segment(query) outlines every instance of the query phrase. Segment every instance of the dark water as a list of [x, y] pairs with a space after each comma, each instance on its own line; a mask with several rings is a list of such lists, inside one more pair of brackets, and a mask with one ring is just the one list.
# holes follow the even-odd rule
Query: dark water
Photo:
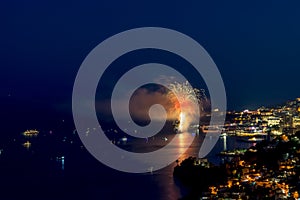
[[[177, 199], [185, 195], [188, 191], [173, 179], [173, 169], [176, 164], [175, 162], [165, 168], [152, 173], [140, 174], [130, 174], [117, 171], [105, 166], [98, 161], [86, 151], [77, 135], [70, 132], [74, 127], [70, 115], [57, 117], [54, 113], [52, 118], [45, 114], [50, 112], [45, 111], [44, 106], [36, 107], [18, 106], [18, 101], [14, 102], [10, 101], [11, 107], [16, 107], [20, 115], [11, 114], [10, 108], [2, 116], [2, 123], [5, 127], [0, 135], [0, 150], [3, 149], [0, 156], [0, 200], [13, 200], [20, 199], [41, 200], [84, 199], [91, 200], [104, 199], [117, 199], [172, 200]], [[135, 150], [151, 151], [154, 148], [165, 146], [165, 142], [159, 137], [151, 143], [137, 147], [133, 140], [123, 146]], [[203, 138], [199, 136], [195, 136], [194, 142], [188, 150], [183, 154], [181, 159], [190, 156], [197, 156]], [[223, 138], [219, 140], [212, 152], [208, 156], [209, 160], [216, 164], [220, 163], [221, 159], [214, 155], [223, 149]], [[240, 143], [234, 138], [227, 137], [227, 149], [231, 149], [241, 147], [248, 147], [252, 144]], [[25, 138], [19, 134], [29, 128], [36, 128], [40, 131], [40, 135], [36, 138]], [[173, 146], [174, 151], [183, 151], [185, 145], [185, 138], [182, 138], [181, 142]], [[21, 145], [29, 140], [33, 145], [28, 150]], [[64, 165], [62, 165], [62, 155], [64, 158]], [[23, 116], [31, 116], [26, 118]]]
[[[170, 200], [177, 199], [187, 194], [188, 191], [177, 182], [173, 177], [173, 169], [176, 165], [175, 162], [168, 166], [158, 171], [141, 174], [132, 174], [120, 172], [103, 165], [91, 156], [83, 147], [79, 148], [81, 144], [72, 141], [68, 138], [61, 138], [63, 143], [68, 143], [68, 145], [53, 145], [48, 136], [47, 139], [30, 139], [32, 146], [28, 151], [20, 144], [26, 140], [18, 138], [6, 146], [0, 158], [0, 200], [21, 199], [77, 199], [81, 198], [86, 199], [138, 199], [151, 200], [155, 199]], [[181, 159], [191, 156], [197, 156], [203, 137], [195, 135], [193, 145], [185, 152], [183, 152]], [[215, 155], [224, 149], [224, 139], [220, 138], [214, 149], [208, 156], [209, 160], [215, 164], [219, 164], [222, 160]], [[243, 148], [247, 148], [254, 144], [241, 143], [233, 137], [226, 137], [226, 149]], [[155, 144], [155, 148], [164, 146], [166, 142], [160, 138], [154, 138], [152, 144], [138, 147], [146, 151], [150, 151]], [[174, 151], [183, 151], [187, 144], [185, 143], [186, 139], [183, 135], [179, 143], [172, 146]], [[120, 145], [134, 149], [136, 144], [133, 140]]]
[[[95, 192], [92, 196], [98, 199], [105, 198], [103, 197], [114, 199], [153, 199], [172, 200], [180, 198], [184, 196], [188, 193], [188, 190], [178, 183], [173, 177], [173, 169], [176, 165], [176, 163], [172, 163], [171, 165], [165, 168], [155, 172], [146, 174], [139, 175], [133, 174], [127, 174], [119, 173], [112, 185], [108, 185], [104, 184], [100, 189], [98, 185], [94, 185], [94, 192]], [[200, 136], [195, 136], [194, 142], [186, 152], [182, 155], [181, 160], [190, 156], [197, 156], [201, 144], [204, 138]], [[224, 149], [224, 138], [220, 138], [212, 152], [208, 155], [208, 159], [212, 162], [217, 165], [221, 163], [222, 159], [215, 155]], [[226, 148], [229, 150], [237, 148], [248, 148], [254, 144], [240, 142], [234, 137], [226, 137]], [[182, 141], [173, 147], [175, 151], [179, 151], [187, 145], [185, 142], [185, 138], [182, 138], [183, 143]], [[156, 145], [164, 146], [164, 141], [160, 139], [157, 139]], [[106, 192], [103, 191], [111, 191], [110, 195]], [[117, 189], [118, 193], [112, 193]], [[105, 193], [98, 192], [100, 191]], [[134, 145], [134, 143], [130, 145]]]

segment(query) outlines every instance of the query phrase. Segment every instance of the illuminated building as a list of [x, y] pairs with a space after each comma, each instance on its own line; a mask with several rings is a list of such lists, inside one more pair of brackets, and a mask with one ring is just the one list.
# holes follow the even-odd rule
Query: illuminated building
[[268, 126], [273, 127], [271, 126], [276, 126], [280, 125], [281, 121], [282, 120], [278, 117], [272, 116], [270, 116], [267, 118]]
[[292, 127], [295, 128], [300, 128], [300, 117], [298, 116], [294, 116], [292, 119]]

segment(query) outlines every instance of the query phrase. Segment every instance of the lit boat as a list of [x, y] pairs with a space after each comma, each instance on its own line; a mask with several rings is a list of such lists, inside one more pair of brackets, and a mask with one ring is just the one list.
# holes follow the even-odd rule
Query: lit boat
[[251, 137], [253, 138], [249, 138], [248, 141], [251, 142], [259, 142], [265, 140], [264, 138], [259, 138]]
[[23, 146], [27, 149], [29, 149], [31, 147], [31, 143], [28, 141], [24, 143], [23, 142]]
[[203, 133], [220, 133], [222, 130], [222, 126], [217, 125], [211, 126], [206, 125], [202, 126], [202, 129], [201, 129]]
[[256, 142], [260, 142], [265, 140], [265, 138], [259, 137], [260, 138], [254, 137], [250, 137], [252, 138], [244, 138], [240, 139], [240, 141], [247, 142], [254, 142], [255, 143]]
[[123, 142], [127, 142], [128, 140], [128, 138], [124, 136], [124, 138], [123, 136], [120, 140]]
[[236, 131], [236, 136], [248, 137], [255, 136], [267, 136], [267, 133], [257, 132], [256, 133], [252, 132], [248, 132]]
[[23, 135], [27, 137], [31, 137], [36, 136], [40, 133], [39, 132], [38, 130], [25, 130], [27, 131], [23, 132]]
[[227, 134], [228, 133], [224, 132], [222, 133], [221, 133], [220, 137], [222, 138], [227, 136]]

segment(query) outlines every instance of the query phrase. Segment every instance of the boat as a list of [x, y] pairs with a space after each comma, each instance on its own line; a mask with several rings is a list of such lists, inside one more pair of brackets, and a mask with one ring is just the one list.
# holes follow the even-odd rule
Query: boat
[[127, 142], [128, 140], [128, 138], [124, 136], [124, 138], [123, 136], [120, 140], [123, 142]]
[[240, 141], [247, 142], [255, 142], [253, 143], [257, 142], [260, 142], [265, 140], [265, 138], [259, 137], [253, 137], [249, 138], [243, 138], [239, 139]]
[[220, 125], [211, 125], [213, 126], [207, 125], [205, 125], [201, 127], [201, 132], [206, 134], [207, 133], [218, 133], [222, 132], [222, 128], [224, 128]]
[[249, 138], [248, 141], [251, 142], [259, 142], [265, 140], [264, 138], [260, 138], [252, 137], [253, 138]]
[[23, 132], [23, 135], [27, 137], [31, 137], [36, 136], [40, 133], [39, 132], [38, 130], [25, 130], [27, 131]]
[[221, 133], [220, 137], [223, 138], [227, 136], [228, 136], [226, 132], [222, 132], [224, 133]]

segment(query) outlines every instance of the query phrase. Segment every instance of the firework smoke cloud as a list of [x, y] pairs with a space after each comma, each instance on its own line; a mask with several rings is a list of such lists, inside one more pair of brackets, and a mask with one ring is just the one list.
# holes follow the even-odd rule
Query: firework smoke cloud
[[[190, 124], [199, 122], [202, 105], [201, 98], [206, 99], [203, 90], [198, 90], [192, 87], [187, 79], [178, 71], [168, 66], [157, 63], [146, 63], [135, 67], [125, 73], [114, 86], [111, 98], [108, 102], [95, 102], [95, 96], [99, 80], [108, 66], [119, 57], [129, 52], [141, 49], [157, 49], [171, 52], [185, 59], [199, 72], [207, 86], [212, 110], [217, 109], [225, 114], [226, 108], [226, 98], [224, 85], [220, 74], [215, 64], [206, 51], [196, 41], [181, 33], [170, 29], [151, 27], [147, 27], [129, 30], [115, 35], [105, 40], [92, 50], [83, 62], [78, 72], [73, 89], [72, 106], [74, 122], [79, 136], [86, 148], [94, 157], [107, 166], [120, 171], [132, 173], [142, 173], [158, 170], [170, 164], [179, 158], [189, 147], [194, 140], [187, 131]], [[140, 153], [126, 151], [112, 144], [105, 134], [98, 122], [97, 109], [110, 108], [114, 120], [119, 128], [126, 131], [127, 135], [137, 138], [146, 138], [154, 136], [161, 131], [167, 120], [179, 120], [178, 128], [181, 133], [174, 136], [164, 147], [152, 152]], [[210, 136], [207, 135], [199, 151], [199, 158], [207, 155], [216, 143], [218, 139], [206, 139]], [[175, 151], [171, 147], [178, 143], [180, 134], [187, 134], [185, 143], [189, 144], [181, 151]], [[148, 84], [160, 84], [167, 90], [154, 92], [140, 87]], [[212, 111], [210, 125], [219, 125], [224, 123], [225, 116], [215, 115]], [[141, 126], [133, 122], [129, 124], [133, 115], [140, 118], [150, 119], [149, 125]], [[96, 127], [87, 136], [86, 131], [87, 127]], [[164, 81], [170, 79], [173, 81]]]

